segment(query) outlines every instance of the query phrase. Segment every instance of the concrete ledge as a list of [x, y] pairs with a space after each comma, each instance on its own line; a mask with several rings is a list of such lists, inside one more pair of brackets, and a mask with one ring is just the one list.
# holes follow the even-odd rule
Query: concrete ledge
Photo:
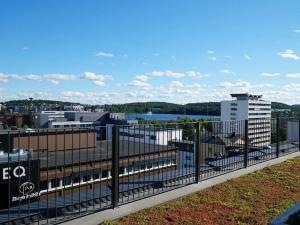
[[187, 186], [163, 193], [143, 199], [130, 203], [121, 206], [115, 209], [109, 209], [96, 213], [91, 214], [80, 218], [65, 222], [62, 224], [69, 225], [96, 225], [106, 220], [112, 220], [120, 218], [141, 210], [148, 208], [174, 200], [193, 193], [201, 191], [213, 186], [224, 182], [228, 180], [232, 179], [248, 174], [272, 165], [278, 164], [287, 160], [300, 156], [300, 152], [296, 152], [287, 155], [251, 166], [247, 168], [235, 171], [199, 182], [198, 184], [192, 184]]

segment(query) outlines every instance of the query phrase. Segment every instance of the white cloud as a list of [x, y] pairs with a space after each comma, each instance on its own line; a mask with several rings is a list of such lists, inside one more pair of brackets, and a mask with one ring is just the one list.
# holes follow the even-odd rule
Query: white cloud
[[90, 72], [84, 72], [84, 74], [80, 77], [83, 79], [91, 80], [95, 85], [100, 86], [105, 86], [105, 81], [112, 78], [110, 75], [94, 74], [96, 73]]
[[56, 85], [59, 84], [59, 81], [69, 81], [84, 80], [88, 80], [92, 81], [95, 85], [100, 86], [105, 86], [105, 81], [112, 79], [112, 76], [108, 75], [96, 74], [92, 72], [85, 72], [81, 75], [63, 74], [59, 73], [40, 75], [31, 74], [27, 75], [11, 74], [6, 74], [0, 73], [0, 82], [6, 82], [10, 79], [17, 80], [22, 80], [43, 81], [50, 81], [51, 83]]
[[276, 54], [280, 56], [283, 58], [290, 59], [299, 60], [300, 58], [294, 51], [295, 50], [289, 49], [285, 50], [284, 52], [280, 52]]
[[210, 49], [208, 49], [207, 52], [209, 54], [214, 54], [214, 51]]
[[146, 62], [142, 62], [143, 65], [148, 65], [148, 63]]
[[298, 33], [300, 33], [300, 29], [297, 29], [293, 30], [293, 32]]
[[170, 86], [171, 87], [183, 87], [184, 86], [182, 82], [178, 81], [171, 81]]
[[176, 72], [170, 70], [167, 70], [163, 71], [154, 71], [148, 75], [150, 75], [156, 77], [165, 77], [163, 76], [177, 79], [184, 77], [185, 75], [184, 73]]
[[230, 75], [234, 74], [234, 72], [228, 69], [223, 69], [219, 71], [221, 73]]
[[209, 56], [208, 59], [212, 61], [217, 61], [217, 58], [214, 56]]
[[137, 74], [136, 79], [144, 82], [148, 81], [148, 76], [146, 75], [138, 75]]
[[40, 80], [43, 78], [39, 75], [32, 74], [26, 75], [10, 74], [6, 76], [8, 77], [6, 78], [9, 78], [17, 80]]
[[134, 80], [128, 84], [128, 86], [132, 86], [144, 89], [148, 89], [152, 86], [148, 83], [140, 80], [135, 79], [137, 80]]
[[271, 73], [263, 72], [259, 75], [267, 77], [273, 77], [281, 75], [278, 73]]
[[63, 91], [65, 92], [61, 92], [61, 96], [62, 95], [65, 97], [83, 97], [86, 95], [82, 92], [76, 91]]
[[209, 75], [210, 74], [206, 74], [196, 71], [187, 71], [186, 73], [185, 71], [185, 75], [186, 77], [201, 78], [208, 77]]
[[59, 81], [55, 80], [50, 80], [51, 83], [55, 85], [58, 85], [59, 83]]
[[251, 84], [250, 82], [246, 81], [239, 80], [235, 82], [227, 82], [229, 81], [222, 82], [218, 84], [218, 87], [222, 88], [226, 90], [230, 90], [230, 92], [241, 91], [247, 92], [251, 90], [252, 89], [262, 89], [269, 88], [273, 87], [273, 85], [268, 83], [256, 84]]
[[8, 82], [7, 75], [6, 75], [2, 73], [0, 73], [0, 81], [1, 83], [5, 83]]
[[40, 99], [50, 99], [52, 95], [51, 93], [47, 92], [40, 91], [34, 92], [30, 90], [24, 90], [26, 91], [22, 91], [18, 93], [17, 93], [15, 97], [19, 99], [29, 98]]
[[232, 83], [234, 82], [226, 82], [228, 81], [219, 83], [219, 85], [218, 86], [225, 89], [234, 88], [248, 88], [250, 87], [250, 83], [246, 81], [239, 81]]
[[102, 87], [106, 85], [105, 82], [98, 80], [96, 80], [92, 82], [94, 83], [94, 84], [98, 86], [101, 86]]
[[29, 80], [41, 80], [41, 76], [33, 74], [30, 74], [26, 76], [26, 79]]
[[244, 54], [244, 57], [245, 59], [250, 61], [252, 59], [248, 54]]
[[269, 83], [266, 83], [262, 84], [254, 84], [249, 87], [251, 88], [268, 88], [273, 87], [273, 85]]
[[300, 73], [296, 73], [292, 74], [286, 74], [286, 77], [293, 78], [300, 78]]
[[96, 53], [95, 56], [100, 57], [114, 57], [114, 54], [109, 52], [104, 52], [100, 51]]
[[150, 77], [148, 76], [155, 77], [166, 77], [174, 79], [179, 79], [185, 77], [198, 78], [202, 78], [207, 77], [210, 75], [197, 71], [191, 71], [181, 72], [177, 72], [170, 70], [166, 70], [164, 71], [153, 71], [149, 73], [145, 73], [144, 75]]
[[45, 74], [43, 77], [43, 79], [48, 80], [62, 80], [66, 81], [77, 80], [80, 78], [78, 76], [67, 74], [55, 73], [53, 74]]

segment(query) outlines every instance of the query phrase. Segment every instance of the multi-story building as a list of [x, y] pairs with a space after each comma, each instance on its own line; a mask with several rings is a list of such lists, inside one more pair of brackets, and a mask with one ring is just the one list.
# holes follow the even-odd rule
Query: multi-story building
[[78, 128], [83, 127], [83, 128], [95, 126], [102, 126], [106, 124], [110, 119], [109, 117], [109, 113], [105, 112], [89, 112], [69, 111], [43, 111], [37, 115], [37, 126], [40, 128], [71, 128], [76, 127]]
[[120, 140], [137, 142], [142, 143], [154, 144], [159, 145], [165, 146], [170, 144], [168, 143], [171, 141], [181, 141], [182, 139], [182, 129], [175, 129], [169, 128], [167, 129], [153, 128], [145, 126], [143, 127], [136, 127], [132, 126], [134, 127], [123, 127], [119, 129], [120, 133]]
[[241, 121], [248, 120], [248, 132], [249, 144], [254, 147], [262, 146], [266, 146], [270, 145], [271, 141], [271, 102], [263, 100], [261, 95], [254, 95], [246, 93], [241, 94], [230, 94], [234, 99], [221, 102], [221, 121], [223, 121], [223, 132], [225, 133], [240, 134], [244, 133], [244, 126]]

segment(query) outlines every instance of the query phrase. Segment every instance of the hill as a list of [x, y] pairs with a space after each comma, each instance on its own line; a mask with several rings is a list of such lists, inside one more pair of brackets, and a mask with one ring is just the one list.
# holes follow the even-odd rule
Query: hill
[[276, 102], [272, 102], [271, 105], [272, 109], [292, 109], [292, 106], [289, 105], [284, 103]]
[[[111, 105], [107, 104], [103, 106], [107, 111], [112, 112], [135, 113], [146, 113], [150, 111], [157, 114], [159, 113], [164, 114], [181, 114], [198, 115], [202, 115], [219, 116], [221, 112], [221, 103], [219, 102], [188, 103], [184, 105], [172, 103], [164, 102], [133, 102], [135, 103], [117, 104], [113, 104]], [[32, 100], [24, 99], [22, 100], [14, 100], [5, 102], [5, 104], [9, 106], [18, 105], [24, 105], [28, 106], [32, 104], [40, 106], [43, 105], [55, 105], [59, 108], [63, 108], [64, 105], [80, 104], [80, 103], [68, 102], [63, 101], [45, 100]], [[300, 109], [300, 105], [295, 105], [291, 106], [283, 103], [276, 102], [272, 102], [272, 109], [292, 109], [298, 110]]]
[[184, 105], [177, 104], [164, 102], [138, 102], [136, 103], [119, 104], [109, 105], [105, 105], [106, 110], [112, 112], [136, 113], [146, 113], [150, 111], [153, 113], [177, 114], [189, 114], [194, 115], [198, 114], [211, 115], [220, 115], [220, 102], [196, 103], [191, 103]]

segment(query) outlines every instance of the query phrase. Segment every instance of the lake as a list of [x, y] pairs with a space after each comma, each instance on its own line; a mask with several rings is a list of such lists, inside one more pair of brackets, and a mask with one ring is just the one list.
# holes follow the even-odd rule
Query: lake
[[165, 121], [176, 120], [179, 118], [185, 118], [196, 119], [196, 120], [200, 119], [215, 120], [220, 120], [220, 116], [194, 115], [175, 114], [154, 114], [150, 115], [144, 114], [125, 114], [125, 119], [132, 120], [138, 118], [143, 118], [143, 119], [148, 121], [150, 120]]

